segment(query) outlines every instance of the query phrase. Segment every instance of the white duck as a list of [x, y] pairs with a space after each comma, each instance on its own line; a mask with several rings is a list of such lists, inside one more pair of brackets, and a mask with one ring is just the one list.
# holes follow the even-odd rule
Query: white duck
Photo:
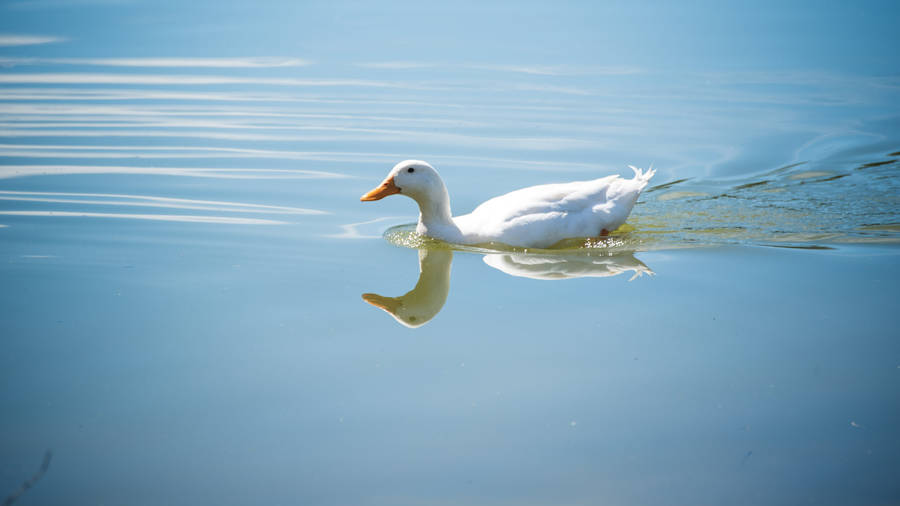
[[396, 164], [381, 184], [361, 197], [360, 201], [374, 201], [396, 193], [408, 196], [418, 202], [420, 213], [416, 233], [451, 243], [468, 245], [497, 242], [512, 246], [546, 248], [564, 239], [605, 235], [622, 225], [630, 213], [638, 197], [656, 171], [651, 169], [645, 172], [632, 166], [636, 177], [629, 180], [613, 175], [594, 180], [527, 187], [486, 201], [469, 214], [456, 217], [452, 217], [447, 189], [437, 171], [425, 161], [407, 160]]

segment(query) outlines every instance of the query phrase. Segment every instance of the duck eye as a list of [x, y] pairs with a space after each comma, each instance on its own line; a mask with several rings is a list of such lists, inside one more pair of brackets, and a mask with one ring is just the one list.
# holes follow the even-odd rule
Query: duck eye
[[415, 171], [414, 168], [408, 168], [407, 171], [409, 173], [413, 173]]

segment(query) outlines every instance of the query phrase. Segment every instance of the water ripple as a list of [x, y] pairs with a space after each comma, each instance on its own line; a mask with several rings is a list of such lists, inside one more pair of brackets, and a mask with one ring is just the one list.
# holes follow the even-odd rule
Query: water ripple
[[322, 171], [316, 171], [296, 169], [247, 169], [148, 167], [124, 166], [70, 165], [0, 165], [0, 179], [33, 176], [67, 175], [76, 174], [120, 174], [173, 176], [226, 179], [332, 179], [348, 177], [341, 174]]
[[330, 213], [321, 210], [293, 207], [217, 201], [138, 195], [85, 193], [0, 191], [0, 200], [7, 201], [57, 203], [68, 203], [84, 205], [107, 205], [141, 207], [171, 208], [176, 209], [222, 211], [232, 212], [305, 215], [322, 215]]
[[193, 223], [206, 223], [240, 225], [284, 225], [288, 222], [265, 219], [215, 216], [175, 215], [151, 214], [105, 213], [91, 212], [54, 211], [0, 211], [0, 215], [15, 216], [62, 217], [127, 219]]
[[[293, 67], [311, 65], [310, 61], [294, 58], [259, 57], [255, 58], [96, 58], [35, 58], [13, 57], [0, 57], [0, 65], [5, 66], [38, 65], [80, 65], [126, 67], [162, 67], [175, 68], [179, 67], [196, 68], [256, 68]], [[0, 45], [2, 45], [2, 38], [0, 38]]]

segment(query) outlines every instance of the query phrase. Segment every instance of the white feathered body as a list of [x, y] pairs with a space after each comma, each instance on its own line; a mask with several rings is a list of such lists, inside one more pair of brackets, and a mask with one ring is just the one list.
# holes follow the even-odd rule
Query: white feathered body
[[519, 247], [547, 247], [567, 238], [600, 236], [604, 231], [610, 232], [624, 224], [642, 190], [654, 173], [652, 169], [645, 172], [633, 167], [635, 175], [634, 179], [624, 179], [615, 175], [594, 180], [542, 185], [525, 188], [491, 199], [481, 204], [469, 214], [452, 218], [466, 244], [497, 242]]
[[655, 173], [653, 169], [645, 171], [631, 166], [635, 175], [633, 179], [624, 179], [615, 175], [593, 180], [534, 186], [518, 190], [486, 201], [469, 214], [452, 217], [448, 191], [437, 171], [428, 163], [418, 160], [407, 160], [396, 164], [381, 184], [361, 197], [362, 201], [378, 200], [389, 195], [400, 194], [416, 200], [420, 213], [416, 233], [455, 244], [481, 244], [494, 242], [521, 247], [549, 247], [564, 239], [599, 236], [615, 230], [625, 222], [641, 192]]

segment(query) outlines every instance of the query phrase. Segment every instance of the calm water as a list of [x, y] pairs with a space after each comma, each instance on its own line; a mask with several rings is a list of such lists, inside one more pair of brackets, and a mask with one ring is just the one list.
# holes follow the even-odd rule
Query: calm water
[[[894, 4], [699, 5], [692, 11], [667, 6], [502, 4], [435, 7], [406, 2], [377, 7], [347, 3], [192, 4], [86, 0], [20, 0], [0, 5], [0, 496], [18, 504], [204, 504], [417, 505], [894, 504], [900, 502], [900, 335], [896, 315], [900, 291], [900, 66]], [[604, 240], [574, 240], [560, 249], [462, 248], [416, 237], [409, 230], [417, 210], [409, 199], [358, 202], [399, 159], [424, 158], [442, 171], [457, 215], [496, 195], [528, 185], [630, 173], [628, 163], [659, 171], [623, 228]], [[53, 456], [45, 473], [38, 472], [48, 449]]]

